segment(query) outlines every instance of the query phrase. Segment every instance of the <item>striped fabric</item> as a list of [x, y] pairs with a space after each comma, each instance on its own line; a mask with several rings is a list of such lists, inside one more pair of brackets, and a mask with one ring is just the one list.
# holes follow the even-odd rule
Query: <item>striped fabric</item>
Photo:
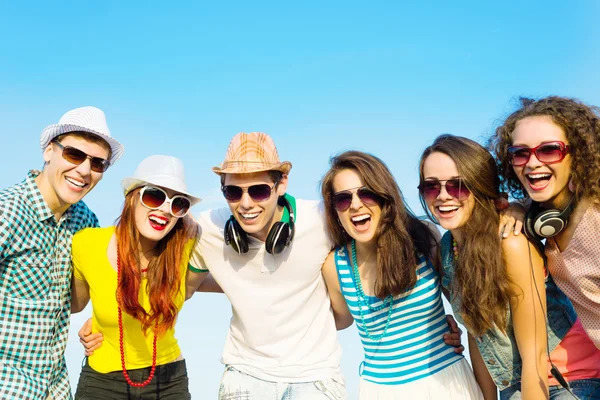
[[49, 394], [53, 400], [72, 399], [64, 354], [67, 341], [70, 318], [71, 241], [74, 233], [82, 228], [99, 225], [96, 217], [82, 201], [71, 206], [57, 223], [52, 212], [44, 200], [34, 179], [38, 173], [32, 171], [24, 181], [0, 192], [0, 399], [45, 400]]
[[[360, 373], [363, 379], [374, 383], [391, 385], [402, 384], [422, 379], [440, 371], [463, 358], [454, 352], [454, 348], [444, 343], [443, 336], [448, 330], [441, 295], [439, 280], [437, 274], [429, 263], [422, 256], [417, 268], [418, 280], [413, 289], [394, 298], [391, 314], [386, 302], [368, 295], [366, 300], [372, 308], [358, 299], [350, 259], [345, 247], [339, 247], [335, 253], [335, 262], [342, 293], [356, 322], [365, 353], [365, 359], [362, 364]], [[381, 337], [388, 322], [388, 314], [390, 319], [387, 332]], [[386, 304], [380, 311], [372, 311], [382, 304]], [[365, 332], [365, 324], [371, 337]], [[362, 307], [362, 317], [358, 308]]]

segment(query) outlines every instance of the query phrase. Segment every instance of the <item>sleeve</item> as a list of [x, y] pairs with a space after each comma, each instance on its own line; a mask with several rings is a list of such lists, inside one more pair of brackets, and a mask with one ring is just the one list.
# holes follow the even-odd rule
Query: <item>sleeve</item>
[[83, 263], [81, 259], [81, 253], [85, 246], [85, 241], [83, 235], [80, 233], [76, 233], [73, 238], [72, 243], [71, 257], [73, 269], [73, 276], [77, 279], [82, 281], [86, 281], [85, 276], [83, 269]]
[[0, 210], [0, 266], [4, 264], [4, 260], [10, 256], [11, 245], [12, 237], [12, 227], [11, 223], [7, 219], [5, 215], [3, 210]]
[[209, 271], [207, 267], [201, 254], [200, 247], [200, 240], [198, 240], [195, 245], [191, 253], [188, 267], [191, 271], [199, 273], [203, 272], [207, 272]]

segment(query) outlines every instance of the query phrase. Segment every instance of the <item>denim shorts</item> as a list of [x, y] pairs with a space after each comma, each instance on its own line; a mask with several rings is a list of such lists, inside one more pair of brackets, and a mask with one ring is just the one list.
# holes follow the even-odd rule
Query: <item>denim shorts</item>
[[[147, 386], [139, 388], [130, 386], [126, 381], [122, 371], [118, 371], [107, 373], [101, 373], [93, 370], [86, 361], [80, 375], [75, 396], [75, 400], [101, 400], [118, 399], [137, 400], [146, 399], [179, 400], [191, 399], [188, 386], [189, 384], [185, 360], [176, 361], [171, 363], [156, 366], [155, 376]], [[128, 370], [129, 377], [134, 382], [144, 382], [150, 374], [151, 366], [147, 368]]]
[[218, 398], [220, 400], [252, 400], [256, 399], [265, 400], [346, 400], [347, 397], [345, 385], [342, 377], [338, 377], [315, 381], [295, 383], [277, 382], [272, 382], [263, 380], [244, 373], [228, 365], [226, 368], [221, 381]]
[[[600, 378], [593, 378], [591, 379], [582, 379], [569, 382], [572, 393], [580, 400], [600, 400]], [[549, 386], [549, 400], [574, 400], [574, 397], [564, 388], [560, 386]], [[500, 392], [500, 400], [521, 400], [520, 383], [508, 388]]]

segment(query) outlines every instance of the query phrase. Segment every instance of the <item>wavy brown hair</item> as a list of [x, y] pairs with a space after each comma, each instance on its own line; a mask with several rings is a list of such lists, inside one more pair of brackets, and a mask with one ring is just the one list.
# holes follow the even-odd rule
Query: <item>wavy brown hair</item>
[[120, 308], [141, 322], [145, 333], [156, 325], [156, 334], [160, 336], [175, 325], [178, 312], [174, 299], [175, 295], [181, 290], [181, 264], [190, 254], [184, 254], [186, 244], [191, 240], [195, 240], [198, 230], [197, 225], [189, 215], [179, 219], [169, 233], [157, 243], [148, 266], [147, 277], [148, 281], [147, 288], [152, 312], [147, 313], [138, 301], [141, 280], [139, 255], [140, 249], [139, 241], [140, 235], [135, 222], [135, 207], [141, 207], [139, 194], [141, 187], [129, 192], [126, 196], [122, 212], [116, 223], [116, 237], [121, 266], [121, 278], [116, 292]]
[[503, 183], [507, 190], [516, 198], [527, 197], [527, 193], [515, 173], [509, 161], [508, 148], [512, 143], [512, 134], [518, 122], [526, 117], [537, 116], [547, 116], [564, 131], [569, 145], [571, 157], [571, 167], [570, 176], [575, 187], [575, 195], [579, 198], [585, 197], [600, 201], [600, 108], [586, 105], [578, 100], [564, 97], [552, 96], [536, 100], [520, 97], [520, 108], [508, 116], [502, 125], [497, 128], [494, 135], [489, 139], [489, 147], [495, 154], [498, 161], [499, 171], [503, 179]]
[[[455, 162], [460, 177], [476, 200], [471, 216], [462, 228], [464, 241], [460, 249], [460, 256], [455, 262], [455, 272], [451, 288], [452, 296], [460, 300], [460, 312], [468, 329], [476, 335], [480, 335], [489, 329], [496, 328], [505, 331], [507, 324], [507, 314], [511, 292], [505, 265], [502, 254], [501, 239], [498, 234], [499, 216], [494, 201], [500, 197], [499, 188], [500, 183], [494, 158], [485, 148], [474, 141], [463, 137], [445, 134], [436, 138], [433, 144], [425, 149], [420, 159], [420, 181], [424, 182], [423, 167], [428, 156], [436, 152], [445, 154]], [[421, 192], [420, 200], [429, 217], [437, 223], [430, 211]]]
[[366, 187], [381, 197], [381, 218], [375, 234], [377, 245], [377, 268], [374, 286], [374, 294], [382, 300], [389, 295], [396, 296], [415, 286], [417, 278], [416, 271], [418, 258], [420, 254], [429, 259], [432, 247], [436, 245], [434, 237], [428, 227], [414, 216], [404, 203], [403, 197], [397, 183], [388, 168], [382, 160], [370, 154], [358, 151], [347, 151], [331, 158], [330, 163], [331, 167], [321, 180], [321, 189], [324, 205], [327, 231], [336, 247], [347, 245], [352, 240], [339, 223], [333, 200], [333, 182], [336, 175], [343, 170], [353, 170], [358, 174]]

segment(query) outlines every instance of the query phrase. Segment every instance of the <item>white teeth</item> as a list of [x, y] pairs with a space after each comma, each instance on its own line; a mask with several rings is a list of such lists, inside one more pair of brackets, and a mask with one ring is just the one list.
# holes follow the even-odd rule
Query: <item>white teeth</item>
[[453, 211], [458, 209], [460, 207], [454, 206], [440, 206], [437, 208], [441, 211], [445, 211], [443, 212], [449, 211]]
[[354, 222], [356, 222], [364, 220], [370, 218], [370, 216], [366, 214], [364, 214], [362, 215], [356, 216], [351, 219]]
[[167, 221], [153, 216], [150, 216], [149, 219], [155, 223], [159, 224], [160, 225], [166, 225], [167, 223]]
[[251, 219], [255, 218], [260, 214], [258, 213], [253, 213], [251, 214], [241, 214], [244, 219]]
[[539, 173], [535, 174], [528, 174], [527, 176], [532, 179], [548, 178], [551, 177], [551, 174], [547, 173]]
[[70, 183], [78, 187], [82, 188], [87, 185], [83, 182], [79, 182], [67, 177], [64, 178]]

